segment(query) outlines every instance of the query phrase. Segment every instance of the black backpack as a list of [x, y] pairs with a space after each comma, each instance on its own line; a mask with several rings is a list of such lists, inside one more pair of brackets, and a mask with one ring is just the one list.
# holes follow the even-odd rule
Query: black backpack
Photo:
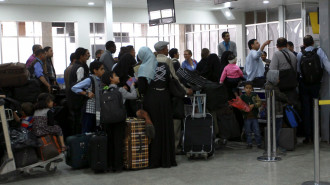
[[321, 66], [321, 62], [319, 57], [317, 53], [318, 48], [316, 48], [311, 51], [306, 52], [303, 48], [302, 51], [302, 56], [300, 65], [301, 73], [303, 80], [304, 83], [310, 85], [320, 83], [322, 79], [323, 74], [323, 70]]
[[126, 120], [126, 111], [123, 102], [122, 94], [120, 93], [118, 88], [115, 88], [111, 87], [110, 89], [104, 92], [101, 96], [101, 123], [104, 124], [110, 124], [122, 122]]

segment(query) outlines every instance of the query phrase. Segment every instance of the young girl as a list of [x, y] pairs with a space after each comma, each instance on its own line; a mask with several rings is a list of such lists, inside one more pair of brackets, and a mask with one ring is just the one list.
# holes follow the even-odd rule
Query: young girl
[[63, 137], [62, 130], [59, 126], [55, 124], [54, 116], [53, 101], [54, 97], [50, 94], [46, 93], [41, 93], [38, 97], [36, 105], [35, 104], [34, 121], [32, 131], [35, 135], [39, 137], [47, 135], [54, 135], [58, 136], [62, 150], [64, 152], [66, 148]]
[[228, 58], [229, 64], [225, 67], [220, 79], [220, 84], [225, 83], [228, 88], [231, 89], [235, 96], [238, 96], [238, 90], [237, 88], [238, 84], [241, 80], [242, 77], [243, 79], [243, 73], [240, 68], [236, 65], [237, 59], [234, 55], [230, 55]]
[[[114, 172], [121, 172], [123, 168], [123, 154], [122, 150], [124, 146], [125, 128], [125, 122], [121, 122], [117, 123], [109, 124], [104, 124], [105, 130], [107, 134], [108, 138], [108, 150], [111, 151], [109, 156], [108, 159], [108, 166], [111, 167]], [[120, 80], [116, 73], [112, 71], [108, 72], [105, 72], [102, 77], [102, 82], [106, 85], [103, 90], [107, 90], [111, 88], [118, 88], [117, 86], [120, 82]], [[131, 92], [128, 92], [125, 88], [121, 87], [117, 90], [122, 94], [123, 101], [123, 105], [124, 104], [126, 99], [136, 99], [137, 97], [136, 91], [134, 87], [134, 82], [130, 87]]]

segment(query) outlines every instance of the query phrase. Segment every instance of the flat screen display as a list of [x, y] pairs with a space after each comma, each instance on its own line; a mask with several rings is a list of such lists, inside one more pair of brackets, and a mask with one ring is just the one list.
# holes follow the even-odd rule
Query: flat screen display
[[174, 23], [176, 22], [175, 11], [174, 0], [147, 0], [148, 7], [149, 23], [150, 26], [154, 26], [158, 25]]

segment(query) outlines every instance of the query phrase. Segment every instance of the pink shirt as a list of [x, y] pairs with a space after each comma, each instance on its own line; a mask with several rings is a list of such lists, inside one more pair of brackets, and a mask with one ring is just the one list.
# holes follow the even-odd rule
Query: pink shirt
[[28, 59], [26, 62], [26, 68], [30, 68], [29, 67], [32, 63], [35, 59], [36, 61], [36, 57], [32, 54]]
[[235, 64], [229, 64], [225, 67], [220, 79], [220, 83], [223, 83], [227, 76], [228, 79], [229, 78], [238, 78], [243, 77], [243, 74], [240, 68]]

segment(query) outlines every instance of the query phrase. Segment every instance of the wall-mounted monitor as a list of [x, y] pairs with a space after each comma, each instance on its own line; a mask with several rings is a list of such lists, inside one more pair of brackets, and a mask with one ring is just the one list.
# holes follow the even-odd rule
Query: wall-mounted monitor
[[214, 0], [214, 4], [217, 5], [217, 4], [221, 4], [234, 1], [238, 1], [236, 0]]
[[174, 23], [176, 22], [175, 11], [174, 0], [147, 0], [148, 10], [149, 20], [149, 24], [150, 26], [154, 26], [158, 25]]

